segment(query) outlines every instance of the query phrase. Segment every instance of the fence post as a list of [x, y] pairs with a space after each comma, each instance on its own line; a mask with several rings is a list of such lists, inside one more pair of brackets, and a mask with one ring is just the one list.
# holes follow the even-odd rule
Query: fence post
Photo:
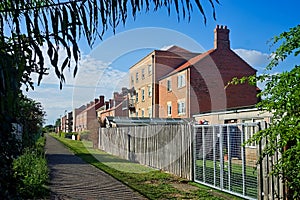
[[[264, 160], [261, 160], [261, 161], [258, 166], [258, 174], [257, 172], [258, 178], [257, 176], [258, 180], [258, 199], [263, 200], [264, 198], [264, 184], [263, 175], [264, 177], [263, 170], [263, 164]], [[257, 156], [259, 160], [262, 153], [262, 141], [263, 139], [259, 141], [258, 146], [258, 152]], [[262, 130], [261, 128], [261, 124], [260, 122], [256, 125], [258, 126], [258, 130], [260, 131]]]
[[206, 173], [205, 175], [206, 169], [206, 158], [205, 154], [206, 156], [205, 145], [205, 127], [202, 126], [201, 129], [202, 127], [202, 144], [203, 156], [202, 160], [203, 158], [203, 165], [202, 163], [203, 171], [203, 182], [206, 182]]
[[244, 144], [245, 140], [245, 134], [246, 136], [245, 129], [245, 125], [242, 125], [241, 132], [241, 149], [242, 153], [241, 151], [242, 163], [242, 177], [243, 191], [243, 195], [247, 194], [246, 193], [245, 179], [246, 173], [246, 159], [245, 148], [243, 144]]
[[219, 141], [220, 149], [220, 187], [223, 191], [224, 187], [223, 182], [224, 165], [223, 150], [223, 132], [221, 124], [219, 127], [219, 132], [220, 140], [219, 138], [220, 142]]
[[130, 142], [131, 137], [130, 134], [127, 134], [128, 138], [127, 136], [128, 140], [128, 148], [127, 146], [128, 152], [128, 160], [131, 160], [131, 155]]
[[101, 143], [100, 145], [101, 139], [101, 127], [99, 127], [98, 130], [98, 149], [100, 149], [100, 147]]
[[195, 176], [196, 168], [196, 149], [195, 151], [196, 145], [195, 146], [196, 142], [196, 132], [195, 134], [196, 125], [194, 124], [190, 126], [191, 130], [191, 158], [192, 156], [191, 161], [191, 180], [195, 182], [196, 178]]

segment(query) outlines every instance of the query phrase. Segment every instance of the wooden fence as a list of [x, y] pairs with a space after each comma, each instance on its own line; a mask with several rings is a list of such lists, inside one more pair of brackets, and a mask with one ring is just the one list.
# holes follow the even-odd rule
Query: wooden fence
[[99, 148], [107, 152], [125, 159], [165, 171], [169, 172], [178, 176], [192, 180], [192, 161], [193, 157], [192, 148], [192, 139], [193, 141], [191, 125], [187, 124], [183, 124], [181, 125], [162, 125], [140, 126], [131, 127], [109, 128], [101, 128], [99, 131]]
[[[263, 200], [269, 200], [286, 199], [286, 192], [285, 185], [283, 182], [281, 177], [277, 177], [269, 174], [272, 170], [275, 163], [277, 163], [281, 156], [280, 152], [278, 151], [277, 151], [274, 156], [267, 156], [262, 160], [261, 164], [257, 166], [258, 178], [258, 199]], [[268, 141], [266, 138], [263, 138], [257, 146], [257, 154], [260, 155], [262, 154], [262, 149], [264, 148]], [[266, 124], [268, 123], [264, 122], [262, 123], [261, 124], [261, 129], [266, 129], [268, 125]]]

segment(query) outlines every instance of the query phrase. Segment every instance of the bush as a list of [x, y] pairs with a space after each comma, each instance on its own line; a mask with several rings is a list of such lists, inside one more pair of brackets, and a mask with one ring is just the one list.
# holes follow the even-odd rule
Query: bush
[[72, 134], [74, 133], [65, 133], [65, 138], [67, 138], [71, 139], [72, 138]]
[[20, 196], [25, 199], [40, 198], [48, 195], [48, 191], [45, 186], [47, 182], [49, 177], [49, 173], [46, 159], [44, 153], [43, 147], [44, 147], [45, 140], [44, 136], [37, 141], [35, 148], [26, 148], [21, 156], [14, 160], [13, 164], [14, 176], [18, 180], [17, 185], [17, 189]]

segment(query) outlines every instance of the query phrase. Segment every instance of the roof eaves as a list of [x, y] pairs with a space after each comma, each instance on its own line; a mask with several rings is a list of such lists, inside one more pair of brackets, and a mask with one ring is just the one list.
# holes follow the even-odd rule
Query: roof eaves
[[180, 72], [186, 69], [187, 69], [196, 63], [200, 61], [209, 55], [213, 53], [216, 49], [212, 49], [210, 50], [209, 50], [205, 52], [194, 57], [193, 57], [183, 64], [165, 76], [160, 79], [161, 80], [166, 78], [170, 76]]

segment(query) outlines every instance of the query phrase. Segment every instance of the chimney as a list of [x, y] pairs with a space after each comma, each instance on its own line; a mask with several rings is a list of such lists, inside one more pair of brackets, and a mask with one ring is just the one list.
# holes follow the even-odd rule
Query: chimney
[[125, 87], [123, 87], [122, 90], [122, 95], [125, 96], [128, 94], [128, 89]]
[[99, 101], [99, 99], [97, 98], [94, 99], [95, 104], [97, 104]]
[[114, 103], [113, 99], [109, 99], [109, 104], [111, 109], [114, 105], [112, 104]]
[[104, 96], [102, 94], [100, 97], [99, 95], [100, 106], [103, 106], [105, 104], [104, 101]]
[[90, 101], [90, 106], [93, 106], [94, 105], [94, 101]]
[[113, 96], [114, 99], [118, 98], [119, 94], [118, 92], [114, 92], [113, 95]]
[[105, 109], [108, 110], [109, 108], [109, 101], [105, 101]]
[[229, 29], [227, 29], [227, 26], [222, 26], [217, 25], [214, 31], [214, 48], [217, 49], [230, 49], [229, 33]]

